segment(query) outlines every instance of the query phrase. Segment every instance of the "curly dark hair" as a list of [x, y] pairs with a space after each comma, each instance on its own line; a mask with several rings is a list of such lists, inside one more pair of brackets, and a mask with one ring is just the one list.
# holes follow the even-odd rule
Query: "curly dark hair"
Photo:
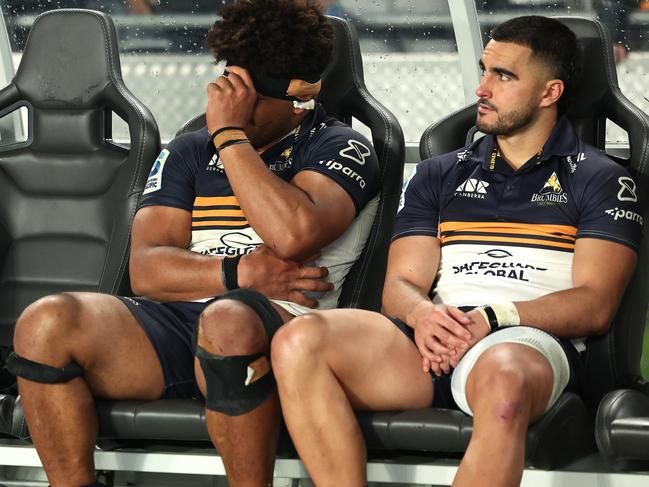
[[574, 97], [577, 84], [581, 74], [581, 55], [575, 34], [566, 26], [558, 20], [541, 16], [523, 16], [508, 20], [493, 29], [490, 36], [494, 41], [510, 42], [530, 48], [536, 57], [550, 67], [554, 76], [564, 82], [564, 92], [558, 103], [559, 112], [562, 113], [566, 111]]
[[220, 12], [221, 18], [215, 22], [206, 37], [206, 46], [211, 50], [217, 61], [227, 60], [229, 64], [237, 65], [252, 71], [261, 71], [272, 76], [286, 78], [298, 78], [302, 76], [322, 73], [331, 58], [334, 36], [333, 28], [317, 3], [313, 0], [239, 0], [234, 3], [223, 7]]

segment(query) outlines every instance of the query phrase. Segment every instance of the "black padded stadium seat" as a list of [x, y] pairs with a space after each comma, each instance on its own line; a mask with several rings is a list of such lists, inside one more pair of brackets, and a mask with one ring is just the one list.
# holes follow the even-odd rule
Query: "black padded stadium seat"
[[[400, 193], [405, 147], [402, 131], [395, 117], [368, 93], [364, 83], [361, 57], [357, 35], [352, 25], [343, 19], [331, 17], [336, 35], [333, 58], [323, 77], [323, 90], [318, 97], [330, 115], [349, 123], [355, 118], [371, 129], [373, 142], [378, 156], [381, 170], [381, 190], [379, 207], [366, 247], [346, 278], [339, 302], [341, 307], [356, 307], [379, 310], [387, 257], [387, 251]], [[100, 420], [100, 439], [105, 447], [110, 443], [113, 448], [124, 440], [186, 440], [209, 440], [204, 419], [203, 402], [186, 399], [174, 400], [152, 401], [98, 401], [98, 409]], [[199, 115], [187, 123], [179, 132], [194, 130], [205, 125], [204, 115]], [[13, 415], [11, 426], [14, 435], [25, 437], [27, 433]]]
[[[0, 91], [0, 118], [21, 107], [28, 109], [28, 136], [26, 141], [7, 144], [5, 136], [0, 141], [0, 346], [11, 346], [15, 321], [27, 305], [46, 295], [66, 291], [98, 291], [108, 293], [130, 293], [128, 266], [130, 227], [150, 168], [160, 149], [159, 133], [153, 116], [128, 90], [122, 81], [115, 28], [111, 19], [100, 12], [72, 9], [52, 11], [39, 16], [32, 27], [17, 73], [11, 83]], [[14, 431], [22, 422], [20, 415], [13, 416], [13, 397], [0, 395], [0, 432]], [[126, 121], [130, 134], [130, 149], [112, 142], [112, 113]]]
[[[612, 327], [605, 335], [590, 338], [587, 342], [586, 360], [587, 376], [587, 394], [584, 400], [572, 393], [565, 393], [546, 415], [529, 428], [527, 440], [526, 461], [529, 466], [546, 469], [560, 466], [595, 448], [593, 437], [593, 411], [604, 394], [612, 389], [637, 382], [649, 290], [648, 241], [644, 239], [637, 269], [627, 290]], [[559, 19], [575, 32], [584, 55], [585, 64], [576, 99], [567, 115], [582, 138], [595, 147], [605, 150], [605, 120], [610, 120], [628, 132], [630, 145], [630, 158], [617, 161], [625, 165], [636, 181], [643, 215], [647, 219], [649, 162], [649, 117], [632, 104], [619, 90], [608, 31], [600, 22], [576, 17], [560, 17]], [[472, 419], [462, 413], [430, 409], [397, 414], [384, 419], [393, 423], [390, 429], [393, 443], [403, 449], [420, 449], [425, 443], [426, 449], [441, 452], [456, 452], [464, 450], [470, 438]], [[428, 158], [460, 148], [473, 137], [477, 105], [473, 104], [454, 113], [430, 126], [423, 134], [420, 145], [421, 158]], [[643, 416], [649, 416], [649, 408]]]
[[644, 393], [638, 390], [626, 389], [619, 389], [606, 394], [602, 400], [597, 411], [595, 432], [598, 448], [603, 455], [616, 470], [630, 470], [649, 471], [649, 389]]

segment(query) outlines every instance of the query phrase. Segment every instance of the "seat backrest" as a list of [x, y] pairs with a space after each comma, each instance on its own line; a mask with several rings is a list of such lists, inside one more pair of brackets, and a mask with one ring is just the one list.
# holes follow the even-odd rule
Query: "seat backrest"
[[[129, 293], [127, 266], [131, 223], [150, 168], [160, 149], [159, 133], [153, 116], [128, 90], [122, 80], [115, 27], [108, 16], [99, 12], [77, 9], [61, 9], [42, 14], [35, 20], [27, 41], [18, 70], [12, 82], [0, 92], [0, 118], [23, 106], [28, 110], [28, 132], [26, 141], [0, 145], [0, 345], [11, 345], [14, 322], [26, 306], [43, 296], [62, 291], [97, 291], [109, 293]], [[127, 122], [130, 134], [130, 148], [112, 142], [111, 128], [113, 112]]]
[[[628, 159], [612, 158], [625, 166], [637, 183], [637, 192], [644, 219], [648, 218], [649, 136], [649, 117], [629, 101], [619, 89], [609, 32], [600, 21], [576, 17], [556, 17], [576, 34], [584, 62], [584, 67], [574, 100], [567, 114], [580, 137], [586, 142], [601, 150], [605, 149], [606, 120], [610, 120], [626, 131], [629, 137], [630, 155]], [[587, 384], [586, 399], [589, 404], [595, 405], [606, 391], [635, 380], [638, 375], [649, 292], [648, 242], [643, 239], [638, 265], [610, 330], [604, 335], [590, 338], [587, 343]], [[472, 104], [429, 126], [421, 137], [420, 154], [425, 159], [463, 147], [475, 130], [476, 104]]]
[[[352, 24], [338, 17], [329, 17], [335, 31], [335, 41], [332, 60], [323, 74], [322, 89], [318, 97], [328, 114], [351, 125], [354, 118], [369, 128], [380, 165], [380, 200], [375, 219], [365, 248], [345, 279], [339, 302], [339, 307], [357, 307], [367, 309], [379, 310], [387, 260], [387, 253], [400, 193], [405, 153], [405, 145], [402, 130], [394, 115], [371, 95], [365, 85], [358, 36]], [[179, 130], [179, 134], [199, 129], [205, 125], [204, 113], [190, 120]]]

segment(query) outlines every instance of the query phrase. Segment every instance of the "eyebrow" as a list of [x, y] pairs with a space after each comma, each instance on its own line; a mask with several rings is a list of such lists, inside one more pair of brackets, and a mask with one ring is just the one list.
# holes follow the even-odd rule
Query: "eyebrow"
[[[496, 67], [492, 68], [491, 67], [491, 71], [508, 76], [508, 77], [518, 80], [519, 78], [516, 74], [504, 68]], [[482, 59], [480, 59], [479, 62], [479, 66], [482, 71], [486, 70], [484, 63]]]

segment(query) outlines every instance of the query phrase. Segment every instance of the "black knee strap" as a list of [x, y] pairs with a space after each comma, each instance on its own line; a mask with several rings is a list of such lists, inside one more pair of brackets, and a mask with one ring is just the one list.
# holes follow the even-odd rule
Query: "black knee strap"
[[50, 384], [67, 382], [83, 374], [83, 369], [76, 363], [72, 362], [65, 367], [59, 368], [35, 362], [20, 356], [13, 352], [7, 357], [6, 367], [10, 372], [17, 376], [31, 381]]
[[212, 354], [201, 347], [197, 346], [196, 354], [201, 366], [207, 387], [206, 408], [231, 416], [238, 416], [249, 412], [257, 408], [275, 389], [275, 380], [266, 354], [261, 353], [242, 356], [220, 356]]
[[[206, 408], [231, 416], [242, 415], [255, 409], [275, 390], [275, 381], [267, 354], [261, 353], [238, 356], [225, 356], [215, 355], [197, 345], [198, 326], [194, 335], [194, 344], [197, 356], [205, 377], [207, 391]], [[270, 342], [275, 333], [283, 323], [281, 316], [273, 307], [270, 301], [262, 294], [256, 291], [248, 289], [237, 289], [213, 300], [230, 299], [241, 302], [252, 309], [260, 318]]]

